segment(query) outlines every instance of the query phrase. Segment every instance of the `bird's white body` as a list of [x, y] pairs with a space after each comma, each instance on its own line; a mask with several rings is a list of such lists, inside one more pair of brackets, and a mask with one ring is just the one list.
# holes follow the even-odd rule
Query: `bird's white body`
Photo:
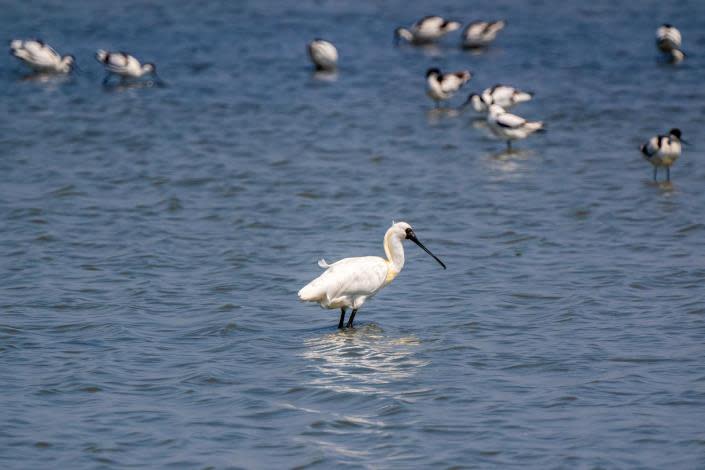
[[13, 40], [10, 44], [11, 54], [21, 60], [28, 66], [37, 72], [63, 74], [70, 72], [74, 61], [73, 56], [61, 56], [49, 45], [39, 40]]
[[668, 24], [664, 24], [657, 29], [656, 37], [657, 46], [660, 51], [668, 54], [673, 62], [680, 62], [685, 58], [685, 54], [682, 52], [681, 47], [682, 40], [680, 31], [675, 27]]
[[402, 222], [393, 225], [386, 233], [384, 239], [384, 248], [387, 259], [373, 256], [346, 258], [331, 264], [327, 264], [324, 259], [319, 261], [319, 266], [327, 270], [303, 288], [298, 293], [299, 298], [304, 301], [318, 302], [322, 308], [334, 309], [347, 307], [357, 309], [361, 307], [365, 301], [373, 296], [394, 279], [403, 268], [405, 260], [402, 242], [405, 236], [405, 229], [411, 226]]
[[427, 93], [436, 103], [449, 99], [464, 85], [471, 79], [472, 75], [469, 71], [462, 71], [443, 74], [437, 69], [432, 69], [427, 72], [426, 82], [427, 88]]
[[530, 101], [533, 97], [533, 93], [523, 91], [511, 86], [498, 84], [490, 88], [485, 89], [481, 94], [472, 94], [469, 99], [475, 111], [482, 113], [488, 112], [491, 105], [496, 104], [507, 110], [520, 103]]
[[96, 59], [103, 64], [107, 72], [117, 75], [124, 78], [138, 78], [148, 74], [154, 73], [155, 69], [153, 64], [142, 64], [133, 56], [124, 52], [110, 52], [99, 49], [96, 53]]
[[317, 39], [310, 42], [307, 47], [308, 53], [310, 58], [317, 70], [331, 71], [336, 69], [338, 60], [338, 52], [335, 46], [329, 42], [321, 39]]
[[404, 222], [393, 223], [384, 235], [384, 248], [387, 259], [373, 256], [346, 258], [334, 263], [330, 264], [321, 259], [318, 263], [320, 267], [325, 268], [325, 272], [309, 283], [298, 292], [298, 297], [303, 301], [318, 303], [322, 308], [342, 310], [339, 328], [343, 328], [343, 320], [346, 308], [353, 308], [348, 326], [352, 326], [353, 319], [356, 311], [369, 299], [394, 280], [404, 267], [405, 257], [402, 242], [406, 239], [413, 241], [442, 265], [445, 270], [445, 265], [418, 241], [410, 225]]
[[498, 137], [506, 141], [510, 146], [510, 141], [523, 139], [535, 132], [543, 129], [543, 122], [539, 121], [531, 122], [519, 116], [509, 113], [499, 105], [494, 104], [489, 107], [487, 120], [490, 130]]
[[656, 179], [656, 172], [659, 167], [665, 167], [667, 170], [668, 179], [670, 179], [670, 166], [680, 157], [682, 148], [680, 135], [681, 136], [680, 130], [676, 129], [672, 129], [668, 135], [658, 135], [649, 139], [647, 143], [641, 146], [641, 151], [645, 159], [654, 166], [654, 179]]
[[319, 266], [326, 268], [325, 272], [298, 292], [300, 300], [320, 303], [320, 307], [329, 309], [348, 308], [359, 309], [366, 300], [372, 297], [387, 284], [392, 281], [398, 272], [391, 262], [380, 257], [368, 256], [360, 257], [346, 258], [330, 265], [326, 264], [324, 260], [319, 260]]
[[428, 44], [436, 41], [445, 35], [460, 28], [462, 26], [459, 22], [447, 20], [439, 16], [427, 16], [414, 23], [409, 29], [401, 27], [395, 31], [396, 37], [400, 37], [413, 44]]
[[462, 37], [462, 46], [468, 48], [479, 48], [488, 46], [493, 41], [494, 41], [498, 33], [505, 27], [506, 23], [503, 19], [499, 21], [490, 22], [480, 21], [471, 23], [465, 27]]

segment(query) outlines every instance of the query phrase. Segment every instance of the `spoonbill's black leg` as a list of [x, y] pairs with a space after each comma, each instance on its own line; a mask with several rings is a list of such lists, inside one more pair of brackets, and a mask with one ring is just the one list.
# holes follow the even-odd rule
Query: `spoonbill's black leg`
[[341, 329], [344, 327], [345, 308], [341, 308], [341, 314], [339, 323], [338, 328]]
[[511, 148], [511, 141], [509, 140], [507, 140], [507, 149], [508, 151], [511, 150], [512, 146]]
[[658, 167], [654, 166], [653, 177], [655, 183], [657, 180], [657, 168]]
[[353, 309], [351, 315], [347, 324], [348, 329], [349, 328], [353, 326], [353, 322], [357, 309]]
[[670, 182], [670, 167], [668, 166], [666, 167], [667, 171], [667, 181]]
[[111, 77], [111, 75], [109, 72], [105, 77], [102, 83], [104, 86], [107, 85]]

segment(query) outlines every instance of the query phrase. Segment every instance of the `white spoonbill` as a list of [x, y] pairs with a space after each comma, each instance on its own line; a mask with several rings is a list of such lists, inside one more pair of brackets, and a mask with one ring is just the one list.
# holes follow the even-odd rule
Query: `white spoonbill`
[[645, 144], [640, 147], [645, 159], [653, 165], [654, 169], [653, 177], [655, 182], [657, 179], [657, 171], [659, 167], [665, 167], [667, 174], [667, 181], [670, 181], [670, 166], [681, 156], [681, 143], [688, 143], [681, 139], [681, 131], [676, 128], [669, 130], [668, 135], [658, 135], [653, 137]]
[[680, 63], [685, 57], [684, 51], [680, 50], [682, 40], [680, 31], [675, 27], [669, 24], [662, 24], [657, 30], [657, 39], [656, 41], [658, 49], [663, 52], [670, 55], [670, 60], [674, 63]]
[[436, 41], [448, 33], [458, 29], [463, 25], [456, 21], [447, 20], [439, 16], [427, 16], [420, 19], [409, 28], [398, 27], [394, 32], [395, 42], [398, 44], [401, 37], [410, 43], [418, 45], [421, 44], [428, 44]]
[[333, 309], [340, 308], [341, 314], [338, 328], [343, 328], [346, 309], [351, 308], [352, 312], [346, 327], [352, 327], [354, 318], [357, 311], [364, 303], [392, 281], [402, 270], [405, 260], [402, 242], [406, 239], [411, 240], [429, 254], [446, 270], [445, 264], [422, 244], [417, 238], [411, 226], [405, 222], [393, 223], [384, 236], [384, 248], [387, 259], [373, 256], [345, 258], [329, 265], [323, 258], [318, 263], [320, 267], [326, 269], [324, 273], [309, 283], [298, 292], [298, 296], [302, 301], [317, 302], [322, 308]]
[[499, 31], [501, 31], [507, 23], [503, 20], [489, 22], [483, 21], [477, 21], [467, 25], [463, 32], [462, 45], [465, 48], [470, 48], [474, 49], [486, 47], [495, 39]]
[[107, 74], [102, 84], [107, 84], [112, 74], [119, 76], [123, 80], [133, 78], [139, 78], [147, 75], [151, 75], [158, 81], [162, 83], [156, 72], [156, 66], [152, 63], [141, 64], [134, 56], [124, 52], [110, 52], [99, 49], [96, 53], [96, 59], [103, 64], [107, 72]]
[[427, 92], [428, 96], [432, 98], [438, 108], [440, 100], [448, 100], [464, 85], [473, 77], [470, 71], [462, 71], [442, 74], [438, 68], [431, 68], [426, 72]]
[[316, 70], [321, 71], [331, 71], [336, 69], [338, 60], [338, 53], [336, 47], [331, 42], [320, 39], [315, 39], [307, 44], [307, 50], [311, 60], [315, 66]]
[[519, 103], [530, 101], [533, 97], [533, 93], [523, 91], [511, 86], [498, 84], [490, 88], [485, 89], [481, 94], [471, 94], [468, 98], [465, 104], [471, 104], [475, 110], [480, 113], [486, 113], [492, 104], [496, 104], [507, 110]]
[[491, 131], [498, 137], [506, 140], [508, 150], [511, 149], [511, 141], [525, 138], [533, 133], [544, 129], [542, 121], [530, 122], [519, 116], [509, 113], [500, 106], [493, 103], [489, 108], [489, 112], [487, 121]]
[[52, 47], [40, 40], [16, 40], [10, 41], [10, 53], [19, 59], [36, 72], [43, 73], [48, 73], [65, 74], [70, 72], [76, 59], [72, 55], [60, 56]]

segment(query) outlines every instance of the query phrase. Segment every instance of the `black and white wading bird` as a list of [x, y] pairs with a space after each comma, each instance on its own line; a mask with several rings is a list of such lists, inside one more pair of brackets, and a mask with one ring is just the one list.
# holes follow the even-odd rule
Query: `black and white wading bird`
[[16, 40], [10, 41], [10, 53], [22, 61], [34, 71], [38, 73], [55, 74], [65, 74], [70, 73], [75, 62], [75, 59], [73, 55], [60, 56], [52, 47], [40, 40]]
[[659, 50], [668, 55], [670, 61], [674, 63], [679, 63], [685, 58], [685, 54], [681, 49], [681, 33], [677, 28], [669, 24], [663, 24], [657, 29], [656, 38], [656, 43]]
[[464, 71], [442, 74], [438, 68], [432, 68], [427, 70], [426, 77], [427, 93], [434, 101], [437, 108], [441, 101], [448, 100], [465, 84], [471, 79], [472, 75], [470, 71]]
[[330, 42], [318, 38], [308, 43], [307, 48], [308, 54], [317, 71], [333, 71], [336, 69], [338, 60], [338, 52], [335, 46]]
[[645, 144], [641, 145], [640, 149], [645, 159], [654, 166], [653, 175], [654, 181], [657, 181], [657, 172], [659, 167], [666, 167], [667, 181], [670, 181], [670, 166], [681, 156], [681, 144], [686, 142], [681, 139], [681, 131], [675, 127], [669, 131], [668, 135], [658, 135], [653, 137]]
[[494, 41], [498, 33], [506, 26], [506, 22], [502, 20], [490, 22], [480, 21], [469, 23], [465, 28], [462, 35], [462, 47], [474, 49], [487, 47], [490, 43]]
[[419, 45], [432, 43], [438, 40], [445, 35], [460, 28], [462, 24], [456, 21], [447, 20], [439, 16], [426, 16], [415, 23], [409, 28], [400, 27], [396, 29], [394, 33], [395, 41], [398, 45], [400, 39], [403, 39], [412, 44]]
[[164, 84], [156, 72], [156, 66], [152, 63], [141, 64], [134, 56], [124, 52], [110, 52], [99, 49], [96, 53], [96, 59], [103, 64], [106, 70], [107, 74], [103, 81], [103, 85], [107, 85], [112, 75], [120, 77], [122, 81], [139, 78], [149, 75], [153, 77], [158, 84]]
[[509, 113], [503, 108], [496, 104], [492, 104], [489, 108], [489, 112], [487, 118], [488, 125], [493, 134], [507, 142], [507, 149], [511, 151], [511, 141], [514, 140], [524, 139], [535, 132], [544, 130], [543, 122], [539, 121], [530, 122], [519, 116]]
[[481, 94], [471, 94], [464, 105], [472, 105], [473, 109], [479, 113], [484, 113], [488, 112], [491, 105], [496, 104], [507, 110], [520, 103], [530, 101], [533, 97], [534, 93], [522, 91], [512, 86], [498, 84], [490, 88], [485, 89]]
[[445, 264], [419, 241], [410, 225], [404, 222], [393, 223], [384, 236], [384, 247], [386, 258], [372, 256], [345, 258], [329, 265], [323, 258], [317, 264], [326, 271], [301, 289], [298, 293], [299, 300], [318, 303], [324, 309], [341, 309], [341, 314], [338, 327], [343, 329], [346, 309], [351, 308], [352, 312], [346, 327], [352, 327], [356, 313], [366, 301], [395, 279], [404, 266], [405, 261], [403, 241], [410, 240], [431, 256], [446, 270]]

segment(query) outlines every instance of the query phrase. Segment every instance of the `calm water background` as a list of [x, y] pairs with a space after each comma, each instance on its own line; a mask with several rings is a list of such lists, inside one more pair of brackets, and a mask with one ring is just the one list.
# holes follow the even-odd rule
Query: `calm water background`
[[[82, 71], [68, 81], [23, 81], [24, 69], [9, 55], [0, 60], [0, 461], [2, 468], [217, 467], [329, 467], [338, 462], [356, 467], [697, 468], [705, 467], [705, 171], [703, 164], [705, 112], [705, 3], [645, 1], [442, 2], [96, 2], [0, 2], [0, 38], [41, 36], [61, 52], [75, 54]], [[382, 236], [393, 219], [412, 222], [420, 239], [450, 266], [446, 272], [414, 246], [408, 247], [404, 274], [361, 310], [355, 331], [336, 331], [337, 313], [297, 302], [296, 291], [320, 272], [315, 260], [382, 253]], [[519, 143], [520, 152], [508, 156], [472, 113], [433, 112], [424, 92], [423, 72], [430, 66], [475, 71], [468, 93], [503, 81], [537, 93], [535, 101], [516, 108], [518, 114], [546, 121], [551, 131]], [[432, 49], [392, 48], [392, 29], [431, 12], [461, 19], [506, 18], [509, 24], [492, 49], [480, 55], [459, 50], [457, 32]], [[103, 89], [101, 68], [91, 56], [98, 47], [131, 51], [143, 60], [156, 62], [169, 88]], [[672, 171], [673, 185], [655, 184], [636, 147], [647, 137], [678, 125], [692, 143]], [[313, 78], [305, 53], [305, 41], [321, 35], [339, 45], [342, 68], [335, 82]], [[657, 64], [654, 29], [666, 20], [680, 26], [688, 59], [678, 68]]]

